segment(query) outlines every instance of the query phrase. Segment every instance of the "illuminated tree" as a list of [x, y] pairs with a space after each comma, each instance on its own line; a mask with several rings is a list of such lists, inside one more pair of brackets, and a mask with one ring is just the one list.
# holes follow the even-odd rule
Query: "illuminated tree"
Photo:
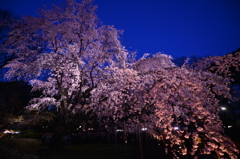
[[[148, 132], [154, 136], [155, 138], [164, 142], [166, 147], [166, 151], [170, 150], [176, 157], [182, 155], [192, 157], [202, 154], [209, 154], [214, 153], [219, 156], [224, 157], [236, 158], [238, 151], [235, 145], [224, 134], [223, 126], [219, 116], [220, 110], [218, 96], [230, 97], [229, 92], [229, 88], [227, 87], [228, 81], [217, 75], [202, 71], [196, 71], [192, 69], [184, 67], [176, 67], [171, 61], [171, 57], [163, 54], [156, 54], [152, 57], [146, 58], [144, 57], [132, 64], [131, 68], [119, 69], [114, 75], [108, 90], [104, 94], [107, 100], [102, 102], [103, 112], [111, 112], [111, 116], [115, 116], [116, 120], [122, 119], [127, 116], [127, 121], [131, 120], [133, 123], [137, 123], [139, 118], [144, 122], [148, 129]], [[127, 108], [127, 112], [123, 110]]]
[[34, 91], [42, 91], [42, 97], [32, 99], [27, 109], [35, 109], [40, 111], [51, 105], [56, 106], [58, 114], [57, 127], [52, 138], [54, 142], [52, 146], [61, 146], [61, 141], [69, 123], [73, 122], [70, 115], [77, 113], [86, 113], [92, 110], [94, 106], [91, 97], [91, 92], [95, 89], [99, 87], [98, 83], [105, 78], [105, 67], [113, 67], [121, 65], [121, 61], [125, 60], [127, 54], [118, 39], [119, 31], [110, 26], [102, 25], [95, 14], [96, 7], [92, 5], [92, 0], [85, 0], [80, 3], [78, 3], [73, 0], [67, 0], [65, 5], [59, 7], [54, 5], [51, 9], [42, 9], [39, 13], [39, 17], [34, 17], [28, 16], [23, 18], [23, 20], [16, 23], [13, 29], [10, 33], [10, 37], [5, 43], [3, 47], [8, 54], [13, 54], [17, 57], [6, 66], [11, 69], [5, 74], [9, 79], [13, 77], [28, 80], [32, 86]]
[[[239, 125], [238, 120], [239, 122], [239, 114], [240, 106], [239, 108], [240, 100], [240, 82], [239, 84], [240, 78], [240, 49], [237, 49], [237, 50], [231, 53], [221, 56], [215, 56], [207, 57], [202, 59], [198, 62], [190, 66], [194, 68], [194, 69], [199, 70], [205, 70], [219, 75], [227, 79], [229, 79], [229, 83], [228, 86], [230, 89], [230, 93], [232, 96], [232, 98], [225, 98], [221, 97], [221, 106], [225, 107], [228, 110], [222, 111], [221, 116], [225, 125], [226, 132], [229, 133], [231, 137], [233, 137], [235, 133], [235, 138], [238, 139]], [[228, 126], [232, 127], [230, 128], [232, 129], [228, 129]]]
[[[161, 55], [146, 59], [140, 63], [144, 62], [143, 67], [139, 69], [141, 73], [143, 70], [147, 76], [151, 79], [154, 86], [152, 86], [148, 94], [145, 95], [146, 103], [150, 101], [154, 104], [154, 115], [149, 116], [153, 121], [155, 128], [150, 130], [155, 137], [164, 141], [165, 143], [176, 156], [185, 155], [196, 156], [200, 154], [208, 154], [214, 152], [221, 156], [228, 155], [232, 158], [237, 158], [236, 155], [239, 152], [230, 139], [225, 136], [224, 135], [222, 123], [219, 117], [219, 110], [220, 112], [218, 96], [230, 97], [229, 94], [229, 88], [227, 87], [228, 81], [217, 75], [202, 71], [197, 71], [183, 67], [175, 67], [170, 61], [169, 56], [164, 55]], [[201, 139], [201, 143], [197, 140]]]

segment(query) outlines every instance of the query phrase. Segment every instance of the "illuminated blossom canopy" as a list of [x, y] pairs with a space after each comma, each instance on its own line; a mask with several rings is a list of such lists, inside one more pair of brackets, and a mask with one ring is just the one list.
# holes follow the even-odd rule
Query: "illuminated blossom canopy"
[[219, 103], [216, 96], [222, 96], [226, 98], [230, 98], [229, 92], [229, 88], [227, 87], [228, 81], [217, 75], [202, 71], [196, 71], [192, 69], [184, 67], [176, 67], [171, 61], [171, 57], [167, 55], [158, 53], [148, 58], [144, 57], [134, 63], [128, 68], [121, 68], [117, 70], [111, 80], [111, 85], [104, 83], [109, 86], [108, 91], [104, 90], [107, 100], [101, 103], [104, 109], [103, 113], [107, 111], [117, 120], [125, 119], [128, 123], [130, 119], [133, 123], [137, 123], [140, 118], [144, 125], [155, 138], [164, 142], [166, 146], [171, 150], [176, 157], [180, 155], [189, 155], [196, 156], [200, 154], [209, 154], [215, 151], [218, 155], [226, 157], [235, 158], [238, 151], [234, 144], [224, 134], [222, 123], [218, 115], [220, 110]]
[[93, 90], [99, 87], [98, 83], [105, 78], [105, 71], [106, 67], [119, 67], [124, 64], [127, 54], [126, 49], [120, 44], [119, 37], [120, 32], [111, 26], [103, 25], [98, 19], [95, 13], [96, 7], [92, 5], [92, 0], [83, 0], [82, 3], [78, 3], [73, 0], [67, 0], [65, 5], [59, 6], [53, 5], [52, 9], [45, 8], [39, 11], [39, 17], [28, 16], [19, 21], [15, 25], [9, 35], [8, 39], [1, 48], [6, 52], [17, 57], [5, 66], [11, 69], [5, 75], [8, 79], [15, 78], [29, 81], [32, 86], [32, 90], [43, 92], [41, 97], [32, 99], [26, 109], [41, 111], [50, 105], [56, 106], [58, 114], [58, 126], [55, 133], [56, 137], [55, 146], [62, 145], [56, 141], [61, 140], [62, 136], [66, 130], [69, 123], [72, 122], [71, 118], [71, 114], [77, 113], [83, 114], [88, 112], [93, 109], [93, 103], [90, 97]]

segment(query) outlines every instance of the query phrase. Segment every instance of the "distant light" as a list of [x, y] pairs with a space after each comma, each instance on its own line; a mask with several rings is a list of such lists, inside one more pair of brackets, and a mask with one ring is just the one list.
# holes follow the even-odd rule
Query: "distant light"
[[8, 130], [6, 129], [3, 133], [7, 134], [8, 133], [14, 134], [13, 133], [15, 132], [12, 130]]
[[231, 128], [233, 126], [229, 125], [228, 128]]
[[176, 126], [172, 129], [176, 130], [179, 130], [179, 127]]
[[226, 107], [221, 107], [221, 110], [226, 110]]
[[2, 133], [7, 134], [19, 134], [20, 132], [19, 131], [7, 130], [7, 129]]
[[89, 132], [90, 131], [94, 130], [94, 128], [88, 128]]
[[81, 126], [78, 127], [81, 128]]
[[123, 129], [118, 129], [115, 131], [119, 132], [123, 132]]
[[142, 131], [147, 131], [147, 128], [141, 128]]

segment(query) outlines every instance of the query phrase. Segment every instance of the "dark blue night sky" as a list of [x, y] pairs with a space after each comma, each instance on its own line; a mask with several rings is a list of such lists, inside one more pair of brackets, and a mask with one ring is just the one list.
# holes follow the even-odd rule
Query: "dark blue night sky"
[[[97, 15], [98, 15], [103, 24], [113, 25], [120, 30], [125, 30], [121, 38], [122, 43], [129, 50], [138, 52], [138, 57], [142, 56], [143, 53], [151, 53], [162, 52], [173, 56], [173, 57], [197, 55], [199, 56], [214, 55], [222, 55], [230, 53], [240, 47], [240, 0], [95, 0], [94, 2], [98, 7]], [[49, 7], [52, 2], [57, 3], [58, 1], [62, 2], [65, 0], [0, 0], [0, 9], [9, 9], [20, 16], [28, 14], [35, 16], [37, 8], [41, 8], [42, 3], [48, 5]]]

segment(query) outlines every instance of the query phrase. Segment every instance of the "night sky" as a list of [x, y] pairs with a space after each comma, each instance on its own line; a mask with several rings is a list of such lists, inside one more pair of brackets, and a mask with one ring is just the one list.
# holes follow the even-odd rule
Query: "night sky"
[[[117, 29], [125, 31], [121, 37], [122, 44], [130, 51], [137, 51], [138, 58], [142, 56], [145, 53], [151, 53], [162, 52], [173, 56], [173, 57], [197, 55], [197, 56], [218, 55], [222, 55], [230, 53], [240, 47], [240, 0], [95, 0], [94, 4], [98, 6], [97, 14], [102, 23], [108, 25], [114, 25]], [[53, 2], [57, 4], [58, 1], [62, 2], [65, 0], [0, 0], [0, 9], [10, 9], [16, 14], [21, 16], [26, 15], [36, 16], [36, 10], [44, 4], [48, 6]]]

